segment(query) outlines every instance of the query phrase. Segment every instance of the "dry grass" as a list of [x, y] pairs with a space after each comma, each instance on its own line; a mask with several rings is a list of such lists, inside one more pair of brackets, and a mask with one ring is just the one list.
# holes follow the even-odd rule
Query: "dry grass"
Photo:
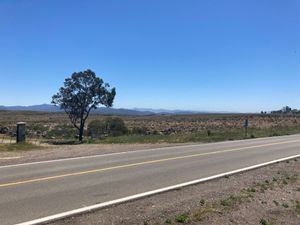
[[44, 148], [44, 147], [29, 143], [23, 143], [17, 144], [13, 143], [15, 144], [1, 144], [0, 147], [0, 151], [24, 151], [40, 149]]
[[[132, 135], [117, 137], [111, 137], [95, 142], [104, 143], [172, 143], [195, 142], [211, 142], [225, 140], [235, 140], [244, 138], [244, 120], [246, 115], [242, 114], [202, 114], [200, 115], [168, 115], [164, 116], [160, 115], [154, 116], [125, 116], [121, 117], [129, 129], [138, 128], [144, 128], [150, 135]], [[27, 129], [29, 133], [28, 137], [34, 139], [38, 132], [41, 138], [41, 132], [47, 132], [47, 138], [56, 139], [74, 139], [76, 132], [72, 127], [65, 113], [49, 113], [21, 111], [12, 112], [6, 111], [0, 111], [0, 127], [8, 127], [13, 130], [17, 121], [25, 121], [27, 124]], [[300, 133], [300, 115], [266, 115], [254, 114], [249, 116], [249, 121], [248, 138], [284, 135]], [[88, 119], [87, 124], [92, 120], [99, 119], [103, 119], [107, 116], [96, 114], [92, 114]]]

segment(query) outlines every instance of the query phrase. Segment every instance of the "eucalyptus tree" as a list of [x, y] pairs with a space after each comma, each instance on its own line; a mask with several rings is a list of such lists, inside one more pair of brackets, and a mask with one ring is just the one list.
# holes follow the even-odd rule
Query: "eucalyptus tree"
[[74, 127], [78, 129], [78, 134], [79, 142], [83, 142], [83, 134], [86, 121], [92, 110], [97, 109], [101, 105], [108, 107], [112, 107], [116, 92], [115, 88], [110, 88], [109, 84], [104, 82], [101, 78], [97, 77], [93, 71], [89, 70], [78, 72], [73, 73], [70, 78], [66, 78], [64, 82], [64, 86], [60, 88], [57, 94], [53, 95], [52, 100], [52, 104], [59, 106], [63, 110], [65, 111]]

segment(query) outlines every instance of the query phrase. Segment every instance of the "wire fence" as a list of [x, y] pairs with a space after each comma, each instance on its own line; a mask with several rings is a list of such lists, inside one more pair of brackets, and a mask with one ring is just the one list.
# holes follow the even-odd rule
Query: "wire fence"
[[12, 129], [5, 127], [0, 129], [0, 144], [9, 144], [16, 143], [16, 129]]
[[[57, 125], [51, 128], [47, 126], [43, 126], [39, 124], [33, 124], [26, 126], [26, 130], [25, 135], [26, 143], [29, 143], [37, 145], [54, 144], [71, 144], [75, 143], [78, 138], [76, 135], [76, 130], [71, 126], [63, 124]], [[0, 126], [0, 144], [15, 144], [17, 137], [17, 127], [12, 125], [13, 126]]]
[[[16, 137], [17, 133], [16, 128], [11, 129], [7, 128], [3, 129], [0, 129], [0, 144], [12, 144], [16, 143]], [[40, 145], [46, 142], [47, 140], [43, 134], [42, 132], [37, 132], [27, 131], [26, 134], [26, 142], [38, 145]]]

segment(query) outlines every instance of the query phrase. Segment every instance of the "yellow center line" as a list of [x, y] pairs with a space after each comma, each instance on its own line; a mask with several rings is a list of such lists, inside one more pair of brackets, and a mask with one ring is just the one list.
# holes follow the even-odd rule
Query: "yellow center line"
[[46, 181], [55, 179], [68, 177], [81, 175], [94, 173], [101, 172], [118, 169], [125, 168], [133, 167], [142, 165], [146, 165], [175, 160], [184, 159], [202, 156], [211, 155], [221, 153], [240, 151], [247, 149], [258, 148], [277, 145], [299, 142], [300, 142], [300, 140], [296, 140], [292, 141], [289, 141], [273, 143], [266, 144], [253, 146], [243, 147], [231, 149], [217, 151], [202, 153], [193, 154], [189, 155], [173, 157], [154, 160], [140, 162], [122, 165], [96, 169], [77, 172], [59, 175], [53, 176], [43, 177], [39, 178], [20, 181], [7, 183], [0, 184], [0, 187], [16, 186], [17, 185], [30, 183], [42, 181]]

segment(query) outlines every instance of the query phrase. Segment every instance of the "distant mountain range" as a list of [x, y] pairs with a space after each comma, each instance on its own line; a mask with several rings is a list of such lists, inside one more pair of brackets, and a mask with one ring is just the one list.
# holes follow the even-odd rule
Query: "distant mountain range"
[[[121, 115], [138, 116], [142, 116], [162, 114], [171, 115], [195, 114], [204, 113], [212, 113], [210, 112], [201, 111], [196, 111], [174, 110], [158, 109], [144, 108], [125, 109], [121, 108], [110, 108], [102, 107], [95, 110], [94, 109], [94, 113], [104, 114], [115, 115]], [[48, 104], [40, 104], [42, 105], [22, 106], [0, 106], [0, 110], [21, 111], [27, 111], [46, 112], [61, 112], [60, 108], [56, 106]]]
[[178, 114], [176, 115], [185, 114], [202, 114], [211, 113], [213, 112], [205, 111], [201, 111], [185, 110], [176, 110], [160, 109], [144, 108], [133, 108], [133, 110], [138, 111], [142, 111], [151, 112], [157, 114]]

